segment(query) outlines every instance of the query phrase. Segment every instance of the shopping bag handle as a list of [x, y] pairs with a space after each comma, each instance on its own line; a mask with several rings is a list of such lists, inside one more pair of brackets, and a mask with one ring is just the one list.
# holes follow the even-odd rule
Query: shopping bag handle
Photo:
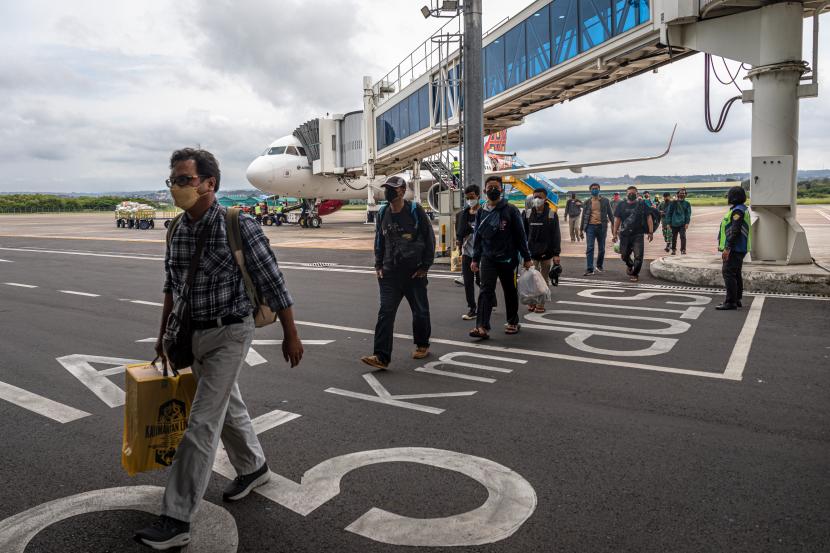
[[[157, 368], [156, 363], [161, 358], [162, 366], [162, 373], [165, 378], [169, 377], [168, 376], [168, 365], [166, 357], [157, 355], [151, 363], [154, 368]], [[174, 376], [179, 376], [179, 372], [171, 364], [170, 369]]]

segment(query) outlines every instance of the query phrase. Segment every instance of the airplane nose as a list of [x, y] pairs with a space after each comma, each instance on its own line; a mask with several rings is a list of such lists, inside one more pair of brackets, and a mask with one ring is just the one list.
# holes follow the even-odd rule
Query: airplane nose
[[246, 171], [246, 178], [254, 187], [260, 187], [268, 184], [272, 179], [272, 169], [267, 161], [262, 156], [254, 160], [249, 166]]

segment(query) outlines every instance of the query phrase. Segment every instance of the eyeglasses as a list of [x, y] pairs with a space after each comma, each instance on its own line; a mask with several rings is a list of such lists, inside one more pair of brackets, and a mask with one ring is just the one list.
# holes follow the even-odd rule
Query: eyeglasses
[[180, 175], [178, 176], [169, 178], [165, 180], [165, 183], [168, 188], [170, 188], [174, 185], [182, 187], [190, 184], [193, 179], [200, 178], [207, 178], [207, 175]]

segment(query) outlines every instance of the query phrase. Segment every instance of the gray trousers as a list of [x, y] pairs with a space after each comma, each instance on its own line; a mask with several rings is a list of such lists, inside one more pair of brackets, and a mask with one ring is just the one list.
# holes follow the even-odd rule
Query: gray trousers
[[194, 332], [193, 341], [194, 362], [192, 368], [197, 387], [186, 430], [174, 457], [162, 504], [162, 514], [180, 520], [189, 522], [195, 513], [208, 485], [220, 438], [224, 445], [231, 463], [239, 475], [250, 474], [265, 464], [265, 457], [238, 387], [237, 378], [251, 344], [255, 328], [252, 317], [247, 317], [243, 323]]

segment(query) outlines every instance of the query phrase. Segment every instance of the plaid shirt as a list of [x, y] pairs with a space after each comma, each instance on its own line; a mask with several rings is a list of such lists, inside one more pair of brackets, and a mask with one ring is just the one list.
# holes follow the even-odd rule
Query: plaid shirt
[[[192, 319], [201, 321], [215, 319], [229, 315], [244, 317], [252, 313], [253, 308], [246, 294], [241, 272], [232, 255], [227, 236], [225, 221], [225, 210], [215, 201], [205, 214], [196, 222], [192, 222], [187, 212], [183, 215], [166, 250], [164, 293], [172, 293], [174, 298], [174, 314], [180, 313], [181, 299], [191, 261], [199, 234], [206, 224], [210, 224], [198, 271], [195, 276], [190, 298], [191, 314]], [[240, 214], [240, 225], [246, 268], [254, 284], [261, 294], [263, 300], [275, 312], [291, 306], [293, 301], [285, 286], [285, 282], [270, 244], [258, 223], [248, 215]], [[171, 317], [167, 330], [173, 333], [176, 329], [175, 317]]]

